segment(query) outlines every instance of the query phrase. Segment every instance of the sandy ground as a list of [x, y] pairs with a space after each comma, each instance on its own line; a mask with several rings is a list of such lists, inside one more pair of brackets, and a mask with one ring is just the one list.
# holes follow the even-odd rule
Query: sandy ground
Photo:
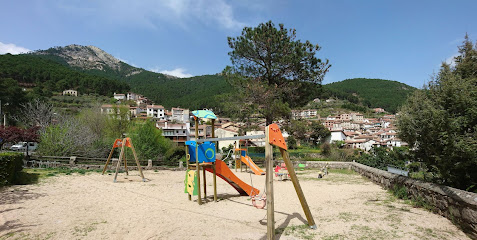
[[[185, 171], [144, 171], [145, 177], [150, 181], [142, 182], [136, 171], [127, 176], [120, 174], [117, 183], [113, 183], [113, 176], [96, 173], [88, 173], [84, 175], [57, 176], [49, 178], [36, 185], [7, 187], [0, 190], [0, 239], [266, 239], [266, 210], [253, 208], [250, 198], [241, 196], [223, 180], [217, 178], [219, 202], [209, 202], [199, 207], [196, 196], [190, 202], [184, 192], [183, 184]], [[293, 187], [291, 181], [274, 181], [277, 239], [469, 239], [466, 235], [445, 218], [422, 209], [415, 208], [393, 197], [379, 186], [356, 174], [345, 174], [333, 173], [322, 179], [315, 178], [316, 171], [300, 172], [300, 182], [317, 225], [317, 230], [311, 230], [306, 227], [306, 219]], [[237, 175], [246, 182], [253, 180], [253, 185], [261, 190], [264, 190], [265, 176], [257, 176], [238, 172]], [[208, 199], [212, 199], [212, 174], [207, 173]]]

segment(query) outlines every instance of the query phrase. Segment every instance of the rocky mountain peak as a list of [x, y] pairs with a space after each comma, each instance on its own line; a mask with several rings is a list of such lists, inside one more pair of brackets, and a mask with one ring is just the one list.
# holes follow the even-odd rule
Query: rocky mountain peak
[[109, 68], [120, 72], [121, 68], [120, 60], [116, 58], [99, 48], [95, 46], [85, 46], [73, 44], [63, 47], [57, 47], [51, 48], [47, 50], [41, 50], [34, 52], [34, 54], [47, 55], [55, 55], [65, 60], [70, 66], [77, 67], [88, 70], [96, 69], [101, 70], [105, 70], [105, 68]]

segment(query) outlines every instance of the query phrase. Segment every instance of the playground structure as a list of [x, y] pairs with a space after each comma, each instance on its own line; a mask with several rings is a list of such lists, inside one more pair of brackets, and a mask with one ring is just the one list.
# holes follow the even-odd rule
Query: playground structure
[[[272, 124], [266, 127], [265, 131], [265, 135], [243, 136], [224, 138], [215, 138], [214, 133], [214, 123], [217, 118], [213, 112], [205, 110], [197, 110], [192, 112], [195, 120], [195, 141], [190, 141], [186, 143], [186, 150], [187, 168], [185, 192], [187, 192], [189, 200], [192, 200], [192, 195], [198, 194], [198, 204], [202, 205], [201, 188], [201, 181], [200, 170], [203, 169], [204, 193], [204, 197], [206, 197], [205, 171], [213, 172], [214, 201], [217, 201], [216, 175], [217, 175], [226, 181], [231, 185], [242, 195], [250, 195], [254, 204], [257, 208], [263, 208], [267, 205], [267, 239], [274, 239], [275, 231], [273, 184], [273, 146], [278, 147], [283, 158], [287, 170], [293, 184], [309, 225], [313, 229], [317, 229], [310, 210], [287, 151], [287, 147], [278, 125]], [[260, 198], [264, 204], [256, 204], [256, 198], [260, 192], [256, 189], [243, 182], [234, 175], [223, 161], [215, 159], [215, 144], [212, 142], [227, 140], [254, 139], [262, 139], [265, 138], [266, 192], [266, 198]], [[198, 139], [198, 118], [212, 119], [212, 138], [208, 139]], [[251, 163], [246, 157], [246, 162]]]
[[116, 139], [113, 145], [105, 165], [102, 172], [103, 176], [111, 159], [115, 148], [117, 148], [121, 147], [121, 149], [119, 157], [117, 164], [114, 178], [114, 182], [117, 182], [117, 178], [121, 162], [124, 158], [124, 164], [126, 175], [129, 175], [128, 170], [127, 164], [127, 160], [125, 154], [125, 147], [129, 147], [131, 149], [137, 165], [138, 170], [143, 181], [145, 182], [146, 180], [144, 176], [134, 147], [130, 138], [125, 138], [122, 140], [120, 139]]
[[237, 153], [235, 159], [235, 169], [237, 172], [237, 169], [242, 167], [241, 163], [243, 163], [255, 173], [253, 174], [260, 175], [265, 175], [265, 171], [264, 171], [254, 163], [252, 159], [247, 154], [247, 149], [237, 148], [233, 150]]

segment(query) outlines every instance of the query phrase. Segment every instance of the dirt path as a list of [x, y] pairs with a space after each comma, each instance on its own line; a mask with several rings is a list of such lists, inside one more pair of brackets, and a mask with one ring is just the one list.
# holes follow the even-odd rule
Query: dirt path
[[[266, 210], [255, 209], [248, 198], [239, 196], [237, 192], [225, 182], [218, 178], [218, 192], [220, 201], [216, 203], [212, 202], [199, 206], [194, 198], [192, 203], [188, 200], [183, 188], [185, 171], [145, 171], [145, 176], [151, 181], [141, 182], [135, 171], [128, 178], [122, 173], [118, 178], [118, 183], [112, 183], [113, 176], [90, 173], [85, 175], [59, 176], [49, 178], [37, 185], [8, 187], [0, 190], [0, 239], [259, 239], [264, 239], [266, 235]], [[372, 183], [357, 174], [333, 173], [322, 179], [316, 179], [314, 171], [301, 172], [299, 178], [317, 225], [318, 230], [309, 230], [306, 226], [306, 220], [291, 182], [274, 181], [275, 199], [275, 215], [277, 232], [280, 239], [468, 239], [458, 228], [445, 218], [422, 209], [413, 208], [401, 200], [397, 200], [379, 186]], [[263, 190], [265, 177], [240, 172], [236, 174], [248, 184], [252, 178], [254, 187]], [[212, 174], [207, 174], [209, 199], [212, 199]]]

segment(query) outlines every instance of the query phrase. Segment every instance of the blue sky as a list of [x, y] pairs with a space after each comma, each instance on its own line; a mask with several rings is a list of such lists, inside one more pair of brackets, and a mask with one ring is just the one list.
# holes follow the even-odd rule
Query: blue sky
[[215, 0], [143, 0], [139, 1], [105, 0], [38, 0], [26, 1], [4, 0], [1, 5], [0, 24], [0, 55], [9, 52], [14, 53], [72, 44], [93, 45], [134, 66], [183, 77], [219, 73], [229, 64], [227, 36], [238, 36], [244, 26], [256, 26], [271, 19], [275, 24], [282, 23], [288, 28], [296, 28], [298, 39], [310, 41], [323, 47], [317, 57], [330, 60], [332, 66], [323, 83], [359, 77], [395, 80], [417, 87], [422, 87], [439, 68], [441, 62], [452, 60], [467, 31], [472, 40], [477, 40], [477, 1], [336, 1], [287, 1], [283, 0], [271, 1], [245, 0], [237, 1]]

